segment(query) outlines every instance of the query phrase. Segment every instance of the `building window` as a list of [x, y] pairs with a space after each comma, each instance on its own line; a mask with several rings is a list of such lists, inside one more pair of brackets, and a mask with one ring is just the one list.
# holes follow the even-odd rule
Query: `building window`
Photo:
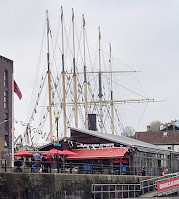
[[7, 87], [8, 87], [8, 71], [6, 69], [4, 72], [4, 86]]
[[168, 135], [168, 133], [167, 132], [163, 132], [163, 137], [167, 137]]
[[5, 147], [8, 147], [9, 145], [9, 136], [7, 135], [5, 135]]
[[8, 107], [8, 91], [4, 91], [4, 108], [7, 109]]
[[9, 120], [8, 115], [8, 113], [5, 113], [4, 117], [5, 119], [5, 131], [7, 132], [9, 129], [9, 123], [8, 118]]

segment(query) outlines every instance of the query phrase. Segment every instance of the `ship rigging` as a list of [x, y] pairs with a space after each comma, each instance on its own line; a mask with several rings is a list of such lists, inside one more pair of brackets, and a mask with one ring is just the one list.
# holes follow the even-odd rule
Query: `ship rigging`
[[[119, 133], [123, 127], [118, 105], [124, 103], [133, 103], [154, 102], [155, 100], [133, 91], [119, 84], [117, 76], [126, 74], [130, 75], [138, 73], [134, 70], [113, 70], [112, 44], [109, 45], [109, 53], [105, 53], [102, 49], [102, 39], [100, 27], [98, 29], [98, 49], [92, 53], [89, 49], [89, 41], [87, 35], [85, 18], [83, 14], [81, 28], [79, 33], [76, 27], [74, 10], [72, 9], [71, 25], [69, 29], [66, 28], [63, 12], [63, 8], [61, 6], [61, 12], [56, 36], [50, 26], [50, 22], [47, 11], [46, 16], [46, 22], [39, 61], [36, 73], [35, 81], [31, 97], [31, 103], [29, 107], [29, 111], [27, 117], [25, 136], [31, 145], [36, 144], [41, 137], [42, 142], [51, 142], [61, 138], [69, 136], [68, 127], [71, 126], [78, 128], [97, 130], [103, 133], [119, 134]], [[119, 91], [117, 87], [119, 87], [124, 90], [130, 91], [138, 97], [134, 99], [130, 98], [122, 99], [118, 96]], [[94, 123], [94, 129], [90, 125], [90, 115]], [[43, 57], [43, 52], [46, 48], [46, 56]], [[106, 66], [105, 57], [108, 61]], [[47, 34], [46, 41], [45, 40], [45, 33]]]

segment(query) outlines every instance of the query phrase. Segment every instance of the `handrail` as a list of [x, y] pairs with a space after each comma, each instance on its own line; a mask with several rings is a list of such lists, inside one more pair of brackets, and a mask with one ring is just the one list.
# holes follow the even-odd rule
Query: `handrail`
[[[138, 197], [136, 196], [140, 194], [136, 194], [141, 192], [140, 184], [92, 184], [91, 187], [91, 191], [93, 194], [93, 199], [99, 198], [99, 194], [101, 199], [107, 198], [105, 197], [108, 196], [108, 198], [111, 198], [111, 195], [116, 197], [112, 197], [113, 198], [121, 198], [128, 197], [128, 198], [132, 196], [133, 197]], [[130, 188], [132, 187], [133, 189]]]
[[[59, 162], [55, 159], [54, 160], [50, 162], [46, 161], [45, 162], [41, 161], [38, 163], [42, 166], [46, 164], [49, 164], [54, 165], [53, 170], [55, 172], [61, 172], [66, 171], [64, 172], [69, 172], [73, 171], [75, 173], [83, 173], [96, 174], [115, 175], [135, 175], [139, 176], [141, 173], [141, 168], [139, 167], [130, 166], [126, 166], [124, 170], [123, 164], [122, 166], [116, 165], [110, 166], [112, 165], [97, 164], [93, 164], [65, 162]], [[11, 165], [9, 160], [4, 159], [0, 159], [0, 163], [1, 169], [2, 172], [6, 172], [8, 171], [13, 172]], [[21, 161], [25, 167], [26, 168], [22, 167], [22, 173], [23, 171], [30, 172], [31, 165], [34, 164], [34, 161], [27, 161], [28, 159], [26, 160], [21, 160]], [[154, 173], [147, 170], [147, 167], [146, 170], [147, 171], [146, 174], [147, 176], [151, 176], [153, 174], [159, 175], [160, 173], [161, 168], [160, 168], [157, 167], [152, 169], [156, 171]], [[157, 177], [158, 181], [160, 179], [163, 179], [163, 175], [162, 177], [160, 176], [161, 177]], [[156, 180], [156, 177], [154, 179]]]
[[147, 192], [151, 192], [157, 190], [157, 182], [163, 181], [165, 179], [170, 179], [176, 176], [179, 176], [179, 172], [174, 173], [168, 174], [167, 174], [164, 176], [157, 177], [144, 180], [143, 180], [140, 182], [141, 186], [141, 190], [143, 194]]
[[[163, 180], [164, 179], [171, 179], [173, 177], [178, 177], [179, 176], [179, 172], [175, 173], [174, 173], [163, 176], [165, 178], [163, 178], [159, 180], [156, 181], [159, 182]], [[172, 177], [167, 177], [170, 176]]]
[[[157, 186], [157, 182], [161, 181], [165, 179], [171, 179], [172, 177], [179, 176], [179, 172], [175, 173], [168, 174], [164, 176], [157, 177], [144, 180], [141, 181], [140, 184], [92, 184], [91, 187], [91, 191], [93, 194], [93, 199], [101, 198], [102, 199], [106, 198], [107, 195], [109, 199], [110, 197], [111, 199], [110, 195], [115, 196], [111, 198], [116, 198], [122, 197], [120, 198], [128, 197], [128, 198], [132, 196], [133, 197], [139, 196], [139, 195], [152, 192], [152, 191], [156, 191]], [[138, 191], [138, 195], [137, 193]]]

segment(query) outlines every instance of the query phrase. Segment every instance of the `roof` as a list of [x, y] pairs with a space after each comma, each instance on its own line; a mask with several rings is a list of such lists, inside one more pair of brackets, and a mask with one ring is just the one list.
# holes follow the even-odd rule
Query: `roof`
[[113, 147], [111, 148], [102, 148], [91, 149], [85, 150], [87, 149], [77, 149], [72, 151], [76, 153], [77, 154], [72, 155], [68, 155], [67, 160], [73, 160], [90, 159], [94, 159], [115, 158], [122, 158], [124, 155], [128, 150], [128, 148], [122, 147], [123, 148]]
[[[103, 133], [96, 131], [79, 129], [71, 127], [70, 126], [71, 137], [77, 141], [78, 142], [90, 144], [99, 143], [101, 143], [101, 140], [103, 140], [103, 143], [117, 143], [126, 146], [131, 147], [135, 147], [139, 150], [142, 151], [159, 153], [163, 153], [168, 154], [173, 152], [170, 150], [165, 149], [165, 148], [148, 143], [142, 141], [127, 137], [123, 136], [114, 135]], [[82, 136], [79, 135], [81, 134]]]
[[166, 130], [164, 131], [158, 131], [150, 132], [152, 131], [142, 132], [137, 132], [135, 133], [135, 137], [138, 141], [139, 140], [153, 144], [158, 145], [179, 145], [179, 130], [175, 130], [171, 131], [170, 130]]
[[7, 58], [0, 55], [0, 59], [1, 59], [8, 62], [13, 62], [13, 61]]
[[175, 125], [171, 124], [166, 125], [168, 126], [165, 125], [160, 127], [162, 129], [159, 129], [163, 131], [166, 130], [172, 131], [175, 130], [179, 130], [179, 127]]
[[[65, 137], [61, 138], [58, 142], [57, 140], [53, 142], [43, 145], [38, 148], [39, 151], [47, 151], [53, 148], [63, 149], [61, 148], [63, 148], [65, 144], [61, 144], [61, 141], [65, 141], [64, 140], [68, 141], [72, 141], [73, 139], [68, 137]], [[65, 148], [66, 149], [69, 147]]]
[[38, 150], [41, 151], [47, 151], [55, 147], [55, 143], [58, 143], [56, 142], [53, 142], [46, 144], [39, 147]]
[[179, 130], [179, 120], [173, 120], [173, 121], [163, 124], [160, 125], [160, 130], [164, 131], [165, 130], [173, 130], [171, 131], [175, 130]]

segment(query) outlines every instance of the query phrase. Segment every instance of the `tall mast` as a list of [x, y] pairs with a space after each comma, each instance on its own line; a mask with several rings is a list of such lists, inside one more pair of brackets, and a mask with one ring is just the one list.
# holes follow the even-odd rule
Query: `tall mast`
[[111, 77], [111, 101], [110, 105], [111, 109], [111, 127], [112, 135], [114, 135], [114, 111], [113, 96], [113, 91], [112, 76], [112, 67], [111, 60], [112, 62], [111, 57], [111, 43], [109, 44], [110, 46], [110, 57], [109, 61], [110, 63]]
[[64, 126], [64, 137], [66, 137], [66, 100], [65, 85], [65, 76], [64, 61], [64, 33], [63, 29], [64, 30], [63, 15], [63, 8], [61, 5], [61, 17], [62, 33], [62, 77], [63, 93], [63, 110]]
[[85, 129], [88, 129], [88, 109], [87, 94], [87, 83], [86, 68], [86, 59], [85, 44], [85, 22], [84, 15], [82, 15], [83, 19], [83, 36], [84, 52], [84, 94], [85, 106], [84, 104], [85, 108]]
[[102, 95], [103, 97], [102, 92], [102, 87], [101, 72], [101, 39], [100, 26], [99, 29], [99, 38], [98, 36], [99, 42], [99, 70], [98, 74], [99, 78], [99, 109], [100, 119], [99, 121], [100, 131], [103, 132], [103, 118], [102, 103]]
[[77, 77], [76, 73], [75, 58], [75, 45], [74, 30], [74, 11], [72, 7], [72, 16], [73, 32], [73, 71], [74, 87], [74, 101], [75, 113], [74, 118], [75, 116], [75, 127], [78, 128], [78, 111], [77, 96]]
[[50, 69], [50, 62], [49, 47], [49, 33], [50, 31], [49, 26], [48, 11], [46, 11], [47, 19], [47, 64], [48, 68], [47, 72], [48, 76], [48, 83], [49, 99], [49, 111], [50, 127], [50, 140], [52, 143], [52, 105], [51, 107], [52, 101], [51, 92], [52, 88], [51, 90], [51, 84]]

